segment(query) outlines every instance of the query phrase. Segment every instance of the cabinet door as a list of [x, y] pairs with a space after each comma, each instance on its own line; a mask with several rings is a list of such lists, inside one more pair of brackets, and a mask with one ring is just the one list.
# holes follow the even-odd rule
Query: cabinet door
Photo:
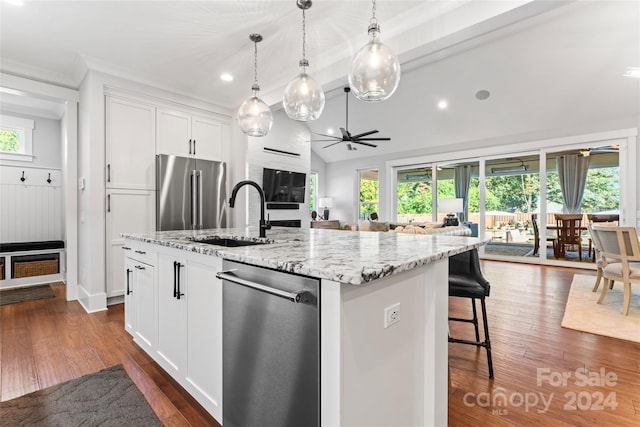
[[196, 158], [217, 161], [223, 161], [223, 133], [222, 124], [213, 120], [201, 117], [194, 116], [192, 119], [192, 138], [194, 142], [194, 154]]
[[186, 260], [161, 253], [158, 258], [158, 324], [157, 361], [164, 369], [178, 380], [183, 376], [186, 363], [187, 341], [187, 321], [186, 317], [187, 303], [190, 298], [187, 287]]
[[188, 330], [188, 357], [185, 388], [218, 420], [222, 420], [222, 282], [214, 276], [222, 267], [222, 259], [213, 257], [209, 257], [206, 264], [188, 260], [188, 266], [189, 294], [187, 316]]
[[107, 96], [106, 101], [106, 187], [111, 188], [142, 189], [154, 190], [155, 186], [155, 148], [156, 138], [155, 107], [149, 105]]
[[155, 275], [154, 277], [155, 270], [154, 266], [138, 262], [134, 262], [134, 283], [136, 322], [136, 327], [134, 340], [148, 353], [152, 354], [156, 341], [156, 324]]
[[106, 255], [107, 297], [122, 296], [125, 292], [125, 281], [122, 272], [124, 268], [124, 257], [122, 248], [125, 241], [119, 233], [149, 233], [155, 229], [155, 192], [149, 191], [107, 189], [106, 237], [107, 246]]
[[137, 294], [137, 289], [134, 289], [135, 262], [136, 261], [128, 257], [124, 257], [124, 276], [125, 290], [124, 307], [125, 329], [130, 335], [134, 336], [137, 327], [135, 298]]
[[157, 154], [171, 154], [179, 156], [188, 156], [192, 154], [191, 131], [191, 115], [184, 112], [157, 108]]

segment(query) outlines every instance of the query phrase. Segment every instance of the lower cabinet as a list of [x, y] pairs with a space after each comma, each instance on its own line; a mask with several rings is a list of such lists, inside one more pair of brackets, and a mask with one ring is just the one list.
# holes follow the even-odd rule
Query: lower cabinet
[[125, 270], [124, 280], [125, 286], [125, 327], [134, 338], [135, 343], [149, 353], [156, 347], [156, 279], [155, 272], [156, 254], [144, 246], [131, 245], [126, 247], [126, 254], [124, 262]]
[[222, 258], [209, 257], [207, 264], [194, 260], [187, 260], [188, 289], [189, 295], [187, 302], [187, 367], [184, 386], [208, 412], [212, 414], [218, 421], [222, 422], [222, 282], [214, 275], [222, 269]]
[[[157, 261], [154, 276], [153, 267], [139, 262], [127, 254], [124, 265], [125, 291], [125, 327], [143, 349], [168, 373], [198, 401], [213, 417], [222, 423], [222, 282], [214, 275], [222, 269], [222, 259], [168, 248], [145, 245], [145, 252], [151, 248], [156, 251], [153, 255]], [[124, 246], [132, 246], [128, 240]], [[153, 333], [157, 330], [157, 338]], [[142, 298], [147, 304], [141, 303]]]
[[187, 352], [187, 303], [191, 296], [188, 289], [186, 270], [186, 260], [182, 258], [177, 258], [171, 255], [160, 253], [158, 257], [158, 322], [157, 361], [165, 370], [173, 376], [184, 376]]

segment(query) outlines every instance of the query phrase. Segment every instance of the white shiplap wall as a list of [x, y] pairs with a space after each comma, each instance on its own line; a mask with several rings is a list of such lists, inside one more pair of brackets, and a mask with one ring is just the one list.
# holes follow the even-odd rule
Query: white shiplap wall
[[[63, 193], [61, 173], [60, 169], [48, 169], [10, 166], [0, 166], [0, 243], [6, 243], [49, 240], [63, 240], [63, 226], [62, 211]], [[24, 171], [25, 182], [20, 180]], [[47, 182], [50, 173], [52, 183]]]

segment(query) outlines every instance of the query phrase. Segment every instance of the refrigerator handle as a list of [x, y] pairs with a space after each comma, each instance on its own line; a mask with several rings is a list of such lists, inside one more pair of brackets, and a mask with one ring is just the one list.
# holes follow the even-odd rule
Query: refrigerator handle
[[198, 207], [197, 178], [196, 171], [192, 169], [191, 174], [191, 229], [196, 229], [198, 223], [197, 217]]
[[[197, 177], [198, 199], [198, 228], [201, 229], [203, 228], [203, 194], [202, 175], [202, 171], [198, 169], [197, 173]], [[195, 153], [195, 139], [194, 141], [194, 155]]]

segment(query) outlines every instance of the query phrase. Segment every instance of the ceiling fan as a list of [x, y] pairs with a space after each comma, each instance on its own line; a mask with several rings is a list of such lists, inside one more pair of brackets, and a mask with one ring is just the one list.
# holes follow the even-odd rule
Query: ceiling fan
[[321, 141], [334, 143], [327, 145], [322, 148], [327, 148], [346, 141], [348, 150], [353, 151], [357, 150], [357, 148], [351, 144], [359, 144], [371, 147], [378, 147], [374, 144], [367, 141], [390, 141], [390, 138], [383, 137], [375, 138], [366, 138], [367, 136], [380, 132], [377, 130], [373, 130], [361, 133], [353, 136], [348, 130], [349, 95], [350, 91], [350, 87], [345, 87], [344, 90], [346, 97], [346, 123], [345, 128], [340, 128], [342, 136], [337, 136], [312, 132], [313, 134], [326, 137], [332, 139], [326, 139], [312, 140], [309, 142], [316, 142]]

